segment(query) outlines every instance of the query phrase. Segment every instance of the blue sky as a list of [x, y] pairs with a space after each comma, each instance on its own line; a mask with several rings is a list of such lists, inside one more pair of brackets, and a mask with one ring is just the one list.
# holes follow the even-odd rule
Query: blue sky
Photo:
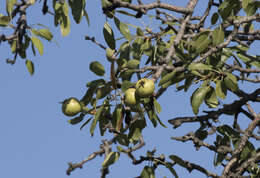
[[[89, 71], [89, 63], [93, 60], [98, 60], [108, 68], [103, 50], [90, 42], [84, 40], [84, 35], [95, 36], [97, 40], [104, 44], [103, 34], [102, 30], [105, 20], [100, 7], [96, 1], [87, 1], [87, 12], [89, 13], [91, 26], [89, 28], [84, 20], [83, 24], [77, 25], [73, 22], [70, 35], [64, 38], [60, 34], [59, 29], [53, 27], [53, 20], [51, 16], [46, 16], [42, 17], [38, 7], [31, 9], [32, 10], [28, 15], [29, 23], [32, 24], [40, 22], [45, 25], [49, 26], [55, 37], [53, 38], [59, 44], [44, 42], [44, 55], [35, 57], [29, 53], [28, 58], [34, 62], [35, 66], [35, 74], [31, 77], [25, 67], [24, 60], [19, 59], [16, 64], [12, 66], [5, 63], [5, 59], [10, 56], [9, 47], [3, 43], [0, 47], [0, 99], [1, 120], [0, 129], [0, 139], [1, 143], [0, 152], [0, 177], [11, 178], [21, 177], [22, 178], [44, 178], [48, 177], [63, 178], [68, 177], [65, 173], [67, 167], [67, 163], [73, 161], [80, 161], [99, 148], [101, 138], [97, 130], [92, 138], [89, 133], [89, 126], [80, 131], [78, 126], [72, 126], [66, 121], [69, 119], [62, 114], [59, 102], [69, 97], [75, 97], [79, 98], [83, 96], [86, 89], [86, 83], [97, 78], [94, 74]], [[180, 143], [170, 140], [170, 136], [178, 136], [191, 131], [200, 125], [192, 125], [188, 124], [175, 130], [167, 122], [168, 119], [178, 116], [182, 116], [193, 115], [191, 110], [189, 96], [191, 95], [192, 89], [187, 93], [179, 93], [172, 87], [158, 100], [163, 107], [160, 117], [169, 128], [167, 129], [158, 126], [155, 130], [150, 123], [143, 133], [146, 144], [145, 148], [133, 154], [137, 156], [156, 147], [158, 154], [163, 153], [167, 156], [171, 154], [176, 154], [192, 162], [207, 166], [214, 172], [219, 172], [220, 168], [212, 165], [214, 154], [203, 148], [197, 153], [191, 143]], [[111, 166], [109, 177], [133, 177], [137, 176], [141, 173], [142, 169], [147, 163], [137, 166], [132, 165], [130, 160], [123, 153], [118, 162]], [[83, 169], [72, 172], [71, 178], [99, 177], [102, 157], [97, 158], [85, 164]], [[181, 178], [189, 176], [191, 178], [201, 177], [203, 175], [195, 171], [191, 174], [183, 169], [176, 166], [176, 170]], [[160, 167], [156, 172], [157, 177], [171, 177], [169, 171]], [[5, 6], [1, 2], [0, 9], [1, 14]], [[247, 87], [248, 91], [252, 91], [254, 88]], [[232, 96], [223, 101], [227, 103]]]

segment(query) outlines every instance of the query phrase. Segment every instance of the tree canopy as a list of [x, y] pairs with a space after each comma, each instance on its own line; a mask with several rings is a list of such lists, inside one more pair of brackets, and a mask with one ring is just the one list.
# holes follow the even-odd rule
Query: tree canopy
[[[87, 81], [85, 94], [80, 98], [68, 97], [62, 103], [62, 112], [70, 118], [69, 123], [73, 125], [80, 124], [80, 129], [89, 128], [90, 135], [95, 137], [94, 133], [97, 128], [103, 138], [98, 149], [81, 162], [71, 162], [66, 171], [68, 175], [80, 168], [99, 155], [103, 156], [103, 161], [100, 165], [101, 171], [101, 177], [109, 176], [109, 167], [120, 160], [120, 155], [126, 154], [134, 165], [146, 163], [139, 175], [140, 178], [153, 178], [159, 165], [165, 168], [175, 177], [182, 177], [175, 169], [176, 165], [182, 167], [192, 174], [194, 170], [200, 172], [206, 176], [215, 178], [236, 177], [244, 177], [248, 176], [256, 178], [260, 176], [260, 151], [256, 144], [260, 139], [259, 133], [260, 119], [259, 107], [260, 97], [259, 79], [260, 67], [260, 55], [252, 53], [252, 48], [260, 49], [260, 16], [259, 12], [260, 2], [253, 0], [208, 0], [205, 9], [198, 7], [198, 0], [189, 0], [180, 6], [171, 1], [163, 0], [146, 1], [140, 0], [100, 0], [97, 4], [104, 15], [105, 21], [102, 31], [105, 44], [97, 41], [95, 37], [85, 35], [85, 41], [94, 44], [103, 51], [104, 61], [91, 61], [88, 69], [96, 75], [95, 79]], [[91, 29], [92, 18], [88, 16], [86, 9], [88, 2], [84, 0], [6, 0], [6, 11], [0, 13], [0, 25], [2, 29], [0, 36], [0, 43], [7, 43], [10, 47], [10, 56], [5, 62], [14, 66], [17, 60], [24, 60], [29, 74], [34, 75], [34, 60], [27, 59], [30, 51], [36, 59], [38, 54], [42, 55], [44, 46], [42, 40], [53, 42], [53, 34], [49, 28], [43, 24], [29, 25], [28, 20], [28, 12], [32, 6], [40, 6], [42, 10], [37, 15], [47, 15], [53, 22], [54, 26], [59, 28], [62, 36], [68, 36], [70, 32], [72, 21], [79, 25], [85, 19]], [[142, 132], [147, 126], [147, 122], [151, 122], [155, 131], [159, 126], [169, 130], [168, 124], [178, 129], [187, 124], [200, 124], [199, 128], [194, 127], [193, 131], [181, 136], [175, 136], [168, 139], [184, 142], [192, 142], [196, 151], [203, 147], [214, 153], [214, 166], [222, 167], [222, 172], [212, 172], [199, 164], [184, 159], [179, 155], [166, 155], [160, 152], [160, 148], [144, 151], [142, 156], [136, 158], [135, 151], [144, 149], [145, 143]], [[168, 107], [157, 101], [161, 96], [166, 95], [171, 100], [171, 94], [166, 91], [171, 87], [181, 94], [188, 91], [193, 91], [189, 98], [183, 96], [183, 100], [190, 100], [190, 106], [193, 112], [192, 116], [173, 117], [161, 119], [160, 112]], [[249, 124], [244, 129], [240, 127], [241, 118], [247, 119]], [[140, 25], [139, 19], [146, 21], [144, 25]], [[154, 23], [153, 28], [148, 25], [148, 21]], [[220, 122], [228, 118], [230, 123]], [[199, 13], [195, 13], [195, 8], [199, 8]], [[224, 100], [232, 95], [230, 100]]]

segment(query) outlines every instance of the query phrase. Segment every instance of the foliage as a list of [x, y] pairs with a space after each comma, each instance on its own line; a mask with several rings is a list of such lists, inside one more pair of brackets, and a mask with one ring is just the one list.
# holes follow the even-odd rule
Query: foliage
[[[260, 89], [251, 83], [260, 83], [257, 75], [260, 71], [260, 56], [250, 54], [250, 47], [260, 40], [260, 33], [259, 29], [260, 15], [258, 10], [260, 6], [259, 1], [249, 0], [208, 0], [207, 8], [201, 16], [194, 16], [194, 10], [197, 5], [197, 0], [189, 0], [188, 4], [181, 7], [165, 2], [157, 1], [144, 3], [140, 0], [136, 2], [129, 0], [101, 0], [102, 10], [106, 17], [106, 21], [102, 30], [106, 45], [102, 45], [93, 38], [86, 35], [85, 39], [94, 43], [104, 51], [104, 63], [91, 61], [89, 68], [98, 78], [86, 84], [86, 94], [79, 100], [82, 107], [80, 114], [68, 121], [72, 124], [82, 124], [81, 129], [90, 123], [90, 134], [93, 136], [98, 125], [101, 136], [112, 133], [114, 137], [110, 140], [103, 140], [99, 150], [93, 153], [88, 159], [78, 163], [70, 163], [67, 172], [68, 176], [74, 169], [78, 168], [99, 154], [105, 156], [102, 165], [102, 177], [106, 176], [111, 165], [120, 160], [120, 154], [127, 154], [134, 164], [140, 164], [146, 161], [153, 163], [144, 167], [139, 177], [144, 178], [153, 178], [158, 165], [163, 166], [169, 170], [175, 178], [179, 176], [174, 168], [176, 164], [190, 171], [197, 170], [210, 177], [240, 177], [247, 174], [253, 177], [260, 177], [260, 152], [248, 138], [260, 139], [253, 131], [260, 125], [260, 115], [255, 112], [249, 102], [260, 102]], [[46, 0], [6, 0], [6, 14], [0, 14], [0, 27], [5, 28], [12, 27], [14, 33], [10, 35], [0, 34], [0, 42], [7, 42], [10, 46], [10, 52], [14, 55], [13, 59], [7, 59], [7, 63], [14, 64], [18, 58], [25, 59], [25, 64], [30, 74], [34, 75], [34, 66], [33, 61], [27, 58], [27, 51], [31, 50], [36, 57], [36, 49], [41, 56], [44, 52], [44, 47], [41, 40], [52, 42], [53, 36], [50, 30], [42, 24], [38, 24], [39, 29], [28, 25], [26, 13], [32, 6], [42, 5], [42, 14], [53, 16], [54, 26], [59, 26], [62, 37], [70, 34], [71, 19], [80, 24], [84, 16], [89, 24], [89, 19], [86, 9], [86, 0], [55, 0], [51, 2]], [[178, 92], [185, 92], [193, 90], [190, 100], [191, 106], [195, 116], [173, 118], [168, 121], [176, 128], [186, 123], [200, 123], [200, 128], [181, 137], [172, 137], [172, 139], [184, 142], [192, 140], [195, 148], [205, 147], [215, 153], [214, 166], [223, 166], [223, 171], [220, 175], [211, 172], [197, 164], [186, 161], [176, 155], [169, 155], [169, 159], [165, 158], [163, 154], [156, 157], [154, 149], [138, 159], [134, 157], [133, 152], [143, 147], [145, 142], [142, 136], [142, 132], [147, 126], [147, 122], [151, 122], [155, 128], [159, 124], [166, 127], [159, 117], [162, 108], [157, 100], [171, 86], [175, 86]], [[148, 78], [156, 83], [155, 92], [144, 97], [138, 98], [137, 104], [129, 106], [125, 102], [124, 93], [130, 88], [135, 88], [137, 82], [136, 77], [140, 82], [142, 78]], [[122, 15], [127, 16], [133, 20], [148, 17], [158, 22], [158, 29], [154, 30], [150, 28], [127, 24], [122, 19]], [[239, 125], [238, 117], [241, 113], [251, 121], [246, 130], [242, 130]], [[222, 125], [218, 122], [221, 115], [233, 115], [233, 125]], [[235, 95], [238, 99], [228, 104], [220, 105], [226, 97], [231, 94]], [[251, 93], [247, 93], [241, 89], [243, 85], [251, 85], [256, 89]], [[205, 140], [211, 134], [216, 135], [214, 144], [208, 144]], [[203, 116], [199, 110], [204, 102], [209, 109]], [[111, 70], [105, 71], [104, 64], [109, 64]], [[136, 34], [129, 30], [132, 25], [136, 28]], [[104, 74], [108, 74], [111, 78], [105, 81]], [[112, 144], [117, 145], [117, 150], [112, 150]], [[256, 78], [251, 77], [255, 74]], [[133, 10], [136, 14], [132, 14]]]

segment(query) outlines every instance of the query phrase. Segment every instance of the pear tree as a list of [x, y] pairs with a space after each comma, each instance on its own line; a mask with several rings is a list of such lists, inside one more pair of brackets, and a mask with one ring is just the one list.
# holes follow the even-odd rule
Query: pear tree
[[[253, 54], [251, 49], [256, 47], [258, 53], [260, 46], [260, 16], [259, 12], [260, 2], [256, 0], [211, 0], [203, 1], [207, 8], [198, 7], [199, 0], [189, 0], [180, 2], [165, 0], [103, 0], [95, 2], [106, 21], [99, 32], [103, 33], [104, 43], [97, 41], [95, 37], [87, 36], [83, 37], [89, 43], [93, 43], [104, 55], [103, 63], [93, 60], [87, 68], [97, 76], [88, 81], [85, 93], [79, 99], [69, 96], [63, 96], [68, 99], [62, 102], [62, 112], [72, 125], [78, 124], [89, 131], [90, 135], [94, 136], [94, 131], [99, 129], [100, 135], [104, 138], [89, 157], [79, 162], [72, 161], [65, 172], [69, 175], [91, 162], [97, 155], [101, 155], [103, 159], [99, 166], [101, 170], [101, 177], [109, 177], [109, 171], [114, 171], [110, 167], [116, 162], [120, 162], [120, 155], [124, 154], [128, 156], [134, 166], [140, 164], [144, 166], [138, 177], [145, 178], [154, 178], [159, 166], [164, 167], [175, 177], [181, 177], [175, 168], [179, 166], [191, 173], [198, 171], [208, 177], [219, 178], [243, 177], [248, 176], [254, 178], [260, 177], [260, 151], [256, 144], [260, 139], [260, 134], [255, 130], [260, 128], [260, 117], [259, 108], [251, 104], [260, 102], [259, 74], [260, 70], [260, 54]], [[0, 44], [5, 43], [10, 46], [10, 57], [5, 60], [7, 64], [15, 65], [17, 60], [24, 60], [28, 71], [32, 76], [35, 71], [34, 66], [35, 58], [45, 52], [42, 40], [53, 42], [54, 36], [50, 29], [43, 24], [30, 25], [28, 13], [32, 7], [38, 6], [41, 10], [35, 16], [47, 16], [53, 22], [53, 26], [59, 28], [61, 35], [65, 37], [71, 33], [70, 29], [72, 24], [76, 25], [86, 21], [91, 29], [91, 20], [86, 9], [88, 1], [84, 0], [7, 0], [0, 5], [6, 4], [6, 8], [0, 15]], [[184, 159], [181, 155], [172, 154], [166, 155], [158, 148], [154, 150], [146, 150], [143, 130], [147, 129], [149, 121], [155, 130], [162, 126], [166, 129], [180, 129], [187, 124], [199, 124], [200, 127], [184, 135], [168, 138], [182, 142], [192, 142], [195, 150], [206, 149], [215, 154], [213, 165], [221, 168], [222, 172], [213, 172], [196, 162]], [[161, 96], [166, 95], [170, 100], [174, 100], [166, 90], [171, 87], [181, 94], [188, 91], [192, 93], [188, 98], [183, 96], [183, 100], [189, 100], [193, 115], [187, 115], [160, 119], [160, 111], [166, 109], [164, 103], [157, 102]], [[240, 117], [249, 121], [245, 129], [240, 128]], [[148, 24], [140, 25], [140, 19], [146, 22], [151, 21], [154, 25], [152, 29]], [[143, 150], [143, 155], [139, 157], [134, 156], [136, 150]], [[227, 117], [232, 119], [232, 124], [222, 124]], [[166, 127], [165, 119], [174, 128]], [[250, 92], [244, 90], [245, 86], [251, 88]], [[231, 94], [235, 99], [226, 100]], [[209, 137], [213, 138], [213, 142], [208, 142]], [[30, 51], [34, 56], [28, 56]], [[108, 73], [108, 80], [104, 75]], [[195, 12], [199, 8], [199, 13]]]

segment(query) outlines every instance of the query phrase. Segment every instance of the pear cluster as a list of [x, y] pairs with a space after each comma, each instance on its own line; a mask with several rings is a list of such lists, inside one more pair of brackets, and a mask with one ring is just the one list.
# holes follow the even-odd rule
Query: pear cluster
[[125, 91], [125, 101], [126, 105], [133, 106], [137, 104], [140, 98], [145, 98], [149, 97], [153, 95], [155, 89], [155, 85], [153, 80], [145, 78], [141, 79], [136, 83], [135, 88], [130, 88]]

